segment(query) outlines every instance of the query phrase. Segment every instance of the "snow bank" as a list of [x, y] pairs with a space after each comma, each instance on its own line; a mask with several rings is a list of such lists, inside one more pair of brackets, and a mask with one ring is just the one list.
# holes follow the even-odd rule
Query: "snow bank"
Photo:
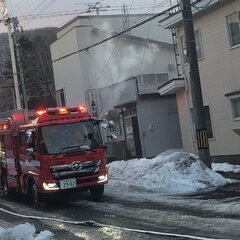
[[28, 223], [24, 223], [26, 224], [21, 224], [13, 227], [6, 230], [0, 227], [0, 240], [48, 240], [52, 239], [52, 238], [54, 234], [49, 231], [43, 231], [36, 235], [36, 228], [32, 225]]
[[240, 173], [240, 166], [238, 165], [233, 165], [226, 163], [213, 163], [212, 165], [212, 169], [215, 171], [227, 172]]
[[109, 184], [112, 189], [119, 189], [116, 191], [142, 193], [154, 193], [177, 194], [193, 193], [204, 189], [221, 186], [230, 182], [230, 180], [226, 179], [219, 174], [207, 168], [199, 159], [196, 155], [183, 152], [174, 152], [170, 150], [163, 153], [152, 159], [136, 159], [125, 161], [116, 161], [108, 164], [110, 177]]

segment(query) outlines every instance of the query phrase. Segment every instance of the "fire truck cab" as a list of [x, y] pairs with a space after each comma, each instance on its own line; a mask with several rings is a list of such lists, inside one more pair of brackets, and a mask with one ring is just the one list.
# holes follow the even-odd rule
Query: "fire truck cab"
[[105, 148], [103, 145], [99, 128], [99, 121], [88, 113], [85, 106], [70, 108], [58, 108], [44, 109], [37, 111], [32, 117], [24, 111], [15, 113], [11, 117], [4, 119], [0, 119], [0, 184], [5, 195], [8, 196], [13, 192], [28, 194], [31, 196], [33, 203], [37, 205], [42, 201], [46, 200], [50, 194], [75, 190], [89, 190], [95, 198], [100, 198], [103, 194], [104, 190], [104, 186], [108, 181], [108, 173], [105, 160]]

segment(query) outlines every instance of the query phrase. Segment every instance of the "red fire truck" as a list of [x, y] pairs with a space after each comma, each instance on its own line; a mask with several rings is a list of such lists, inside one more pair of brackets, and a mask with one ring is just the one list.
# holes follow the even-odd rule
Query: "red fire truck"
[[0, 119], [0, 185], [5, 195], [8, 196], [15, 192], [29, 194], [34, 204], [38, 205], [41, 201], [45, 201], [51, 193], [64, 192], [81, 189], [90, 191], [95, 198], [102, 197], [104, 190], [104, 186], [108, 181], [108, 173], [105, 161], [105, 148], [102, 143], [100, 131], [99, 127], [100, 121], [90, 115], [83, 104], [82, 106], [71, 108], [53, 108], [38, 110], [32, 117], [24, 111], [19, 111], [12, 114], [10, 118]]

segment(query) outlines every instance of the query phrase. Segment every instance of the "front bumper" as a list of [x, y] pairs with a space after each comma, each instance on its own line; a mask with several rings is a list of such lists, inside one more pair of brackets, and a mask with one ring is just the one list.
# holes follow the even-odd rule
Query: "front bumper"
[[99, 174], [95, 175], [79, 178], [73, 178], [76, 179], [76, 186], [63, 189], [61, 189], [60, 185], [60, 181], [62, 180], [54, 180], [50, 181], [46, 180], [41, 182], [39, 190], [40, 193], [53, 193], [60, 192], [68, 190], [76, 190], [76, 191], [82, 188], [87, 188], [96, 185], [108, 184], [108, 173], [106, 170], [105, 172], [97, 173]]

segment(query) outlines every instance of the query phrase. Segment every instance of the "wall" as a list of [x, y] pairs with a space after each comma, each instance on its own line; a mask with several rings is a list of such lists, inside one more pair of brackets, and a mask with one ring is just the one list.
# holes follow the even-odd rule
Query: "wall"
[[[233, 131], [233, 129], [240, 129], [240, 121], [234, 121], [232, 118], [231, 108], [229, 99], [224, 95], [226, 94], [240, 89], [240, 82], [239, 78], [240, 74], [239, 62], [240, 50], [240, 46], [234, 48], [230, 48], [227, 25], [226, 20], [226, 16], [236, 11], [240, 11], [240, 1], [234, 1], [230, 4], [227, 4], [222, 7], [208, 13], [199, 18], [195, 18], [194, 23], [195, 28], [200, 30], [204, 56], [202, 60], [199, 61], [199, 66], [204, 104], [209, 105], [211, 115], [214, 134], [214, 139], [210, 140], [210, 145], [211, 155], [229, 155], [240, 154], [240, 150], [239, 146], [240, 142], [240, 136]], [[190, 145], [188, 137], [192, 134], [188, 132], [183, 140], [184, 144], [188, 149]], [[187, 130], [184, 126], [185, 122], [184, 111], [180, 115], [181, 128]], [[183, 29], [179, 28], [178, 36], [183, 35]], [[186, 74], [188, 72], [186, 64], [184, 66]], [[181, 106], [178, 110], [182, 110]], [[189, 97], [191, 96], [189, 92]]]
[[[137, 104], [137, 112], [139, 124], [141, 139], [143, 155], [146, 157], [151, 157], [155, 156], [164, 151], [168, 149], [177, 149], [182, 148], [182, 145], [180, 128], [177, 109], [176, 99], [174, 96], [162, 97], [158, 96], [154, 98], [152, 97], [141, 99]], [[153, 127], [153, 129], [150, 128]]]

